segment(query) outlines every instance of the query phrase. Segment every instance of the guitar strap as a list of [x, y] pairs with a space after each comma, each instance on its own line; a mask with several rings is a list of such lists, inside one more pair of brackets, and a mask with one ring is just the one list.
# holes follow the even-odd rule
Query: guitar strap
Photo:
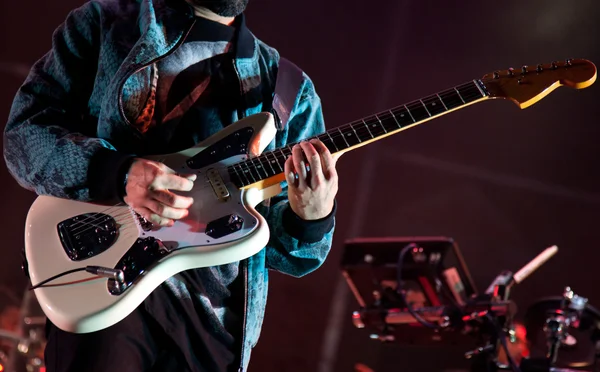
[[279, 131], [283, 130], [286, 126], [289, 120], [291, 112], [295, 104], [296, 98], [301, 88], [304, 79], [302, 70], [290, 61], [282, 57], [280, 57], [279, 66], [277, 74], [273, 100], [272, 105], [273, 110], [276, 115], [276, 126]]

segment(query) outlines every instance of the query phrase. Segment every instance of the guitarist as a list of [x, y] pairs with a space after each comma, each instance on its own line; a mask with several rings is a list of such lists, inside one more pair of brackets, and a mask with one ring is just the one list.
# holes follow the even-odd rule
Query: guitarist
[[[243, 12], [249, 0], [93, 0], [72, 11], [53, 35], [51, 50], [36, 63], [15, 98], [4, 135], [4, 155], [9, 171], [22, 186], [41, 195], [114, 204], [123, 201], [151, 222], [165, 227], [186, 216], [193, 199], [178, 195], [178, 191], [190, 191], [196, 178], [178, 174], [164, 165], [140, 158], [145, 155], [176, 152], [190, 147], [245, 116], [271, 109], [279, 57], [277, 51], [257, 39], [247, 28]], [[270, 224], [271, 238], [267, 247], [249, 259], [220, 266], [187, 271], [172, 277], [155, 290], [131, 315], [110, 328], [87, 334], [70, 334], [49, 323], [45, 355], [47, 371], [241, 371], [247, 369], [251, 351], [259, 337], [267, 296], [268, 268], [298, 277], [314, 271], [323, 263], [330, 249], [334, 227], [335, 201], [338, 185], [334, 158], [320, 141], [295, 144], [292, 156], [286, 160], [287, 191], [258, 207]], [[315, 136], [325, 130], [320, 100], [311, 81], [305, 74], [289, 118], [267, 150]]]

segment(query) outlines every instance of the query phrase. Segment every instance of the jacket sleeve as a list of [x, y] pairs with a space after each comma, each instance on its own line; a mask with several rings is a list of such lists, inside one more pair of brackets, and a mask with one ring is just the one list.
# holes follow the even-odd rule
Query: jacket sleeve
[[[334, 231], [336, 204], [329, 216], [320, 220], [310, 221], [305, 221], [295, 214], [288, 203], [287, 194], [287, 182], [282, 183], [283, 193], [271, 199], [269, 211], [267, 218], [271, 231], [270, 240], [266, 250], [267, 268], [275, 270], [292, 276], [299, 277], [305, 275], [319, 268], [326, 258], [331, 248], [332, 238]], [[280, 141], [277, 142], [279, 146], [294, 143], [320, 134], [325, 131], [321, 102], [310, 79], [306, 76], [303, 87]]]
[[59, 26], [53, 34], [51, 50], [34, 65], [25, 81], [16, 94], [4, 133], [4, 157], [9, 171], [21, 186], [39, 194], [86, 201], [113, 196], [116, 188], [116, 176], [114, 170], [120, 168], [129, 157], [116, 151], [112, 145], [103, 139], [96, 138], [97, 119], [88, 114], [88, 102], [96, 75], [100, 46], [99, 9], [91, 1], [68, 14], [64, 23]]

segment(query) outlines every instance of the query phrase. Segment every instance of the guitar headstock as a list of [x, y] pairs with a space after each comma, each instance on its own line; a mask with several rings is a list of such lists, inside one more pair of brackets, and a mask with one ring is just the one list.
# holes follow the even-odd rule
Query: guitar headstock
[[577, 89], [582, 89], [591, 85], [595, 82], [597, 74], [596, 66], [590, 61], [583, 59], [568, 59], [561, 62], [555, 62], [533, 66], [523, 66], [518, 70], [510, 69], [491, 73], [484, 76], [482, 81], [490, 94], [490, 98], [510, 99], [523, 109], [532, 105], [560, 86], [566, 86]]

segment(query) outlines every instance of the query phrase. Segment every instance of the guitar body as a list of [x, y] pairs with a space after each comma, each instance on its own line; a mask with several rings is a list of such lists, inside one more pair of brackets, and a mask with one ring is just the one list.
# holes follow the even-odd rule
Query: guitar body
[[38, 197], [31, 207], [26, 220], [25, 248], [30, 277], [33, 284], [69, 270], [90, 266], [124, 270], [124, 285], [115, 280], [81, 271], [64, 276], [44, 286], [34, 290], [46, 316], [61, 329], [77, 333], [93, 332], [107, 327], [125, 318], [157, 287], [168, 278], [184, 270], [218, 265], [242, 260], [255, 254], [266, 246], [269, 239], [269, 228], [265, 220], [254, 208], [258, 203], [281, 192], [279, 184], [262, 189], [252, 187], [240, 189], [231, 183], [225, 168], [230, 164], [260, 154], [271, 141], [276, 133], [273, 118], [269, 113], [261, 113], [239, 121], [194, 147], [175, 154], [148, 157], [153, 160], [161, 161], [180, 174], [197, 173], [197, 179], [192, 191], [180, 194], [195, 198], [188, 217], [175, 222], [175, 226], [156, 229], [126, 206], [108, 206], [44, 196]]

